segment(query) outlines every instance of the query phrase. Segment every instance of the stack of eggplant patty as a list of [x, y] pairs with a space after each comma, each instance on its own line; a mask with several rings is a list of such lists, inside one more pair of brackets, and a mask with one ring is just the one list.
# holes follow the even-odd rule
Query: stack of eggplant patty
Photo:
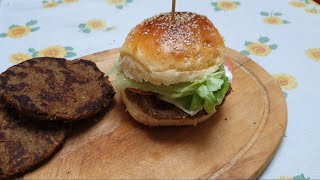
[[95, 63], [85, 60], [76, 60], [68, 61], [64, 59], [56, 58], [43, 57], [28, 60], [11, 67], [0, 75], [0, 178], [6, 178], [24, 172], [45, 160], [56, 152], [58, 148], [62, 145], [66, 137], [69, 128], [67, 128], [69, 123], [79, 120], [87, 120], [105, 109], [112, 99], [115, 93], [106, 76], [97, 67]]

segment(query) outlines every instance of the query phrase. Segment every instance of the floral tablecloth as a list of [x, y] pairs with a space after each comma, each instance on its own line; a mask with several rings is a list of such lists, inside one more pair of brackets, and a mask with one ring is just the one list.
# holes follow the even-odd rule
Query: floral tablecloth
[[[260, 179], [320, 179], [320, 120], [319, 116], [320, 98], [319, 92], [320, 86], [320, 5], [310, 0], [269, 0], [265, 1], [245, 0], [177, 0], [177, 11], [193, 11], [207, 16], [216, 26], [224, 37], [227, 46], [234, 49], [251, 58], [276, 78], [286, 97], [288, 108], [288, 122], [287, 131], [279, 150], [270, 165], [262, 175]], [[33, 57], [45, 56], [60, 57], [72, 59], [96, 52], [121, 46], [128, 32], [138, 23], [146, 18], [162, 12], [171, 11], [171, 0], [165, 0], [42, 0], [0, 0], [0, 72], [13, 65]]]

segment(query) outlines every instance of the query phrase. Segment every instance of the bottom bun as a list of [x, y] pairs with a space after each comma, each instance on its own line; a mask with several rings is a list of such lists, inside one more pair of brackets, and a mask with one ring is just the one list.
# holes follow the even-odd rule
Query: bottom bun
[[137, 121], [143, 124], [150, 126], [173, 126], [192, 125], [197, 125], [197, 124], [205, 121], [210, 118], [213, 114], [206, 114], [201, 116], [197, 118], [196, 119], [191, 116], [184, 117], [180, 119], [157, 119], [144, 112], [138, 104], [128, 99], [127, 94], [123, 91], [121, 91], [121, 96], [123, 101], [126, 106], [127, 110], [132, 117]]

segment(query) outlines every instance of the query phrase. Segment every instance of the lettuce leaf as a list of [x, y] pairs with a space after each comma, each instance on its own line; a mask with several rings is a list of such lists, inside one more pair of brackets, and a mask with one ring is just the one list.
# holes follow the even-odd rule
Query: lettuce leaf
[[185, 97], [169, 99], [168, 97], [160, 96], [159, 97], [163, 100], [173, 104], [192, 116], [196, 114], [204, 108], [208, 114], [211, 114], [216, 112], [216, 106], [222, 103], [226, 93], [228, 92], [230, 85], [227, 77], [222, 77], [223, 83], [219, 89], [219, 90], [213, 92], [209, 90], [209, 88], [204, 84], [198, 88], [196, 93], [193, 95], [191, 95], [191, 101], [190, 99], [190, 95]]
[[207, 77], [190, 82], [186, 82], [167, 86], [163, 85], [154, 85], [148, 82], [138, 82], [127, 77], [120, 70], [116, 76], [116, 79], [112, 82], [113, 86], [121, 90], [125, 90], [127, 88], [132, 88], [153, 92], [158, 94], [159, 98], [175, 105], [179, 108], [191, 115], [194, 115], [203, 109], [209, 114], [213, 114], [216, 110], [216, 106], [222, 103], [222, 101], [230, 86], [228, 79], [225, 75], [225, 71], [223, 65], [219, 70], [213, 73]]

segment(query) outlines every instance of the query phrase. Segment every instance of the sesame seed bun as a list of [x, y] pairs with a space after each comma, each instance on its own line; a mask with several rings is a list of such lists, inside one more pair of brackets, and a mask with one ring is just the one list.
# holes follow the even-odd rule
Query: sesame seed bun
[[220, 34], [211, 21], [207, 17], [189, 12], [177, 12], [175, 15], [175, 21], [171, 21], [171, 13], [166, 13], [146, 19], [132, 30], [127, 37], [120, 51], [119, 65], [121, 70], [130, 78], [140, 82], [145, 81], [157, 85], [163, 84], [165, 85], [176, 84], [182, 82], [186, 82], [205, 77], [218, 69], [223, 64], [223, 60], [225, 49], [224, 41]]

